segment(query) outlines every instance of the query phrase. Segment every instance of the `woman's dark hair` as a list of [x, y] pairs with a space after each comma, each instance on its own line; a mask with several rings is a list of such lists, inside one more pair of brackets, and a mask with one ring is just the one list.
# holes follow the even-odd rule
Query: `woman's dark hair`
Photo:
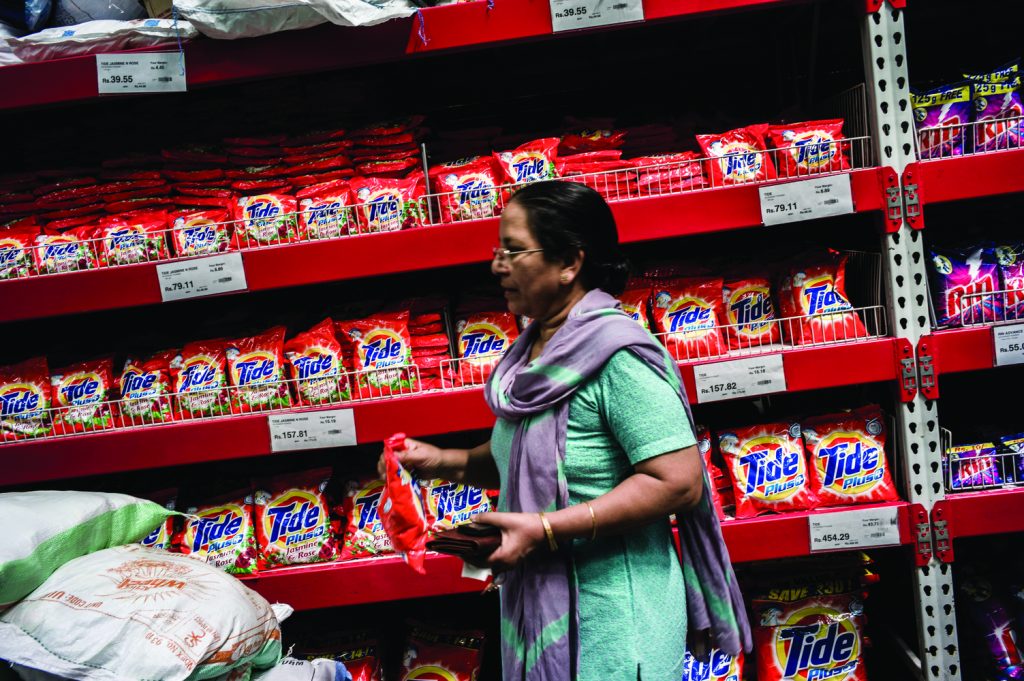
[[544, 251], [544, 256], [551, 261], [571, 262], [580, 250], [584, 252], [584, 258], [580, 276], [585, 289], [599, 288], [614, 296], [623, 292], [629, 272], [629, 266], [619, 247], [617, 229], [611, 209], [599, 193], [585, 185], [569, 181], [543, 181], [529, 184], [515, 193], [511, 200], [525, 211], [529, 229]]

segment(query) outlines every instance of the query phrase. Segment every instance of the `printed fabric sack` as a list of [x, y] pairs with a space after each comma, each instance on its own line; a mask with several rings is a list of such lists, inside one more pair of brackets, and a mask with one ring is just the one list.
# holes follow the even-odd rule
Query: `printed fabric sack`
[[109, 548], [66, 563], [23, 600], [0, 615], [0, 658], [27, 669], [18, 669], [22, 677], [43, 678], [32, 671], [85, 681], [112, 681], [126, 679], [158, 679], [162, 681], [205, 680], [223, 676], [233, 671], [260, 670], [276, 666], [282, 652], [279, 622], [292, 613], [289, 606], [269, 604], [264, 598], [222, 570], [189, 557], [136, 545]]
[[0, 516], [5, 519], [7, 539], [0, 544], [0, 610], [28, 595], [56, 570], [69, 561], [98, 550], [138, 542], [160, 527], [173, 512], [154, 502], [121, 494], [65, 491], [34, 491], [0, 494]]

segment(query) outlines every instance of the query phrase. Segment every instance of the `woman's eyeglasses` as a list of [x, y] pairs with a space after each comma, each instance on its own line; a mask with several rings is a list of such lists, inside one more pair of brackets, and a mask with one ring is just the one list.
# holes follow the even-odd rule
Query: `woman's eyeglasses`
[[500, 262], [510, 262], [516, 257], [521, 255], [539, 252], [543, 252], [543, 248], [517, 250], [513, 251], [506, 248], [498, 247], [493, 248], [493, 259], [497, 260]]

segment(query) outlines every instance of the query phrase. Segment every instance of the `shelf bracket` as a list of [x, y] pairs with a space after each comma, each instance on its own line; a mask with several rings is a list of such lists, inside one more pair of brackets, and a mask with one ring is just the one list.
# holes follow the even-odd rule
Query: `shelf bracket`
[[884, 201], [886, 206], [884, 226], [886, 234], [898, 232], [903, 220], [903, 197], [898, 174], [890, 167], [886, 166], [880, 169], [880, 180], [882, 187]]
[[908, 339], [902, 338], [895, 338], [895, 359], [899, 378], [900, 396], [901, 401], [905, 403], [913, 401], [917, 393], [918, 381], [918, 374], [913, 347]]
[[904, 171], [902, 184], [903, 190], [903, 212], [905, 220], [910, 227], [917, 230], [923, 229], [924, 223], [921, 206], [919, 185], [916, 179], [916, 163], [909, 163]]
[[933, 532], [928, 513], [922, 504], [911, 504], [909, 510], [911, 526], [913, 531], [915, 550], [915, 563], [917, 567], [927, 566], [933, 555]]
[[921, 393], [926, 399], [933, 400], [938, 399], [939, 395], [938, 377], [936, 371], [935, 345], [930, 335], [920, 337], [917, 350], [918, 377], [918, 386]]
[[951, 529], [952, 517], [949, 507], [945, 501], [938, 501], [933, 504], [931, 516], [931, 522], [936, 555], [941, 562], [951, 564], [954, 560], [954, 554]]

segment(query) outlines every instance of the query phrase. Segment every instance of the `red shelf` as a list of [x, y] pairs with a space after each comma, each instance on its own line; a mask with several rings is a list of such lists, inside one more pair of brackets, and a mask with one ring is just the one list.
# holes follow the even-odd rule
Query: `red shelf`
[[[393, 556], [319, 565], [277, 569], [241, 579], [271, 602], [284, 602], [299, 610], [346, 606], [388, 601], [482, 591], [486, 582], [461, 577], [462, 562], [454, 557], [432, 554], [426, 560], [427, 575], [417, 575], [400, 558]], [[812, 514], [843, 513], [846, 509], [830, 509], [821, 511], [796, 513], [723, 522], [723, 533], [733, 563], [769, 560], [810, 555], [808, 519]], [[911, 544], [909, 505], [905, 502], [855, 507], [858, 508], [897, 507], [899, 516], [901, 545]]]
[[[6, 486], [145, 469], [265, 455], [270, 452], [270, 435], [266, 415], [244, 415], [37, 440], [29, 440], [0, 445], [0, 457], [5, 461], [0, 473], [0, 486]], [[415, 437], [490, 428], [495, 420], [483, 398], [481, 389], [467, 389], [352, 403], [358, 443], [378, 442], [399, 429]], [[820, 347], [783, 353], [789, 391], [807, 390], [896, 379], [894, 339], [880, 339], [844, 346]], [[681, 367], [691, 401], [696, 402], [693, 380], [693, 365]]]
[[1018, 192], [1024, 192], [1024, 148], [976, 154], [954, 158], [918, 162], [908, 167], [904, 174], [905, 184], [918, 184], [919, 199], [923, 205]]
[[990, 369], [994, 367], [994, 346], [991, 326], [978, 326], [976, 327], [952, 329], [937, 331], [928, 337], [933, 357], [933, 363], [938, 374]]
[[1004, 489], [948, 495], [944, 501], [936, 503], [936, 509], [941, 508], [943, 517], [948, 522], [948, 531], [953, 539], [967, 537], [1020, 532], [1024, 532], [1024, 487], [1013, 489]]
[[[548, 0], [496, 0], [491, 10], [483, 0], [424, 9], [421, 14], [426, 43], [420, 39], [420, 21], [416, 16], [371, 27], [347, 28], [328, 24], [300, 31], [289, 31], [253, 39], [229, 40], [198, 39], [184, 45], [189, 89], [362, 66], [398, 60], [419, 53], [488, 46], [500, 43], [553, 36]], [[92, 55], [0, 68], [0, 110], [73, 102], [98, 98], [95, 59]], [[791, 3], [795, 0], [645, 0], [645, 12], [649, 21], [731, 10]]]
[[[497, 243], [498, 219], [491, 219], [318, 242], [301, 243], [244, 251], [243, 258], [249, 291], [255, 291], [486, 262], [490, 259], [492, 247]], [[0, 281], [0, 322], [5, 322], [161, 303], [155, 264], [143, 264]], [[760, 226], [761, 222], [758, 187], [753, 185], [700, 191], [612, 203], [622, 242], [627, 243]], [[869, 169], [850, 172], [856, 211], [863, 212], [880, 210], [883, 206], [882, 178], [886, 176], [886, 169]]]

